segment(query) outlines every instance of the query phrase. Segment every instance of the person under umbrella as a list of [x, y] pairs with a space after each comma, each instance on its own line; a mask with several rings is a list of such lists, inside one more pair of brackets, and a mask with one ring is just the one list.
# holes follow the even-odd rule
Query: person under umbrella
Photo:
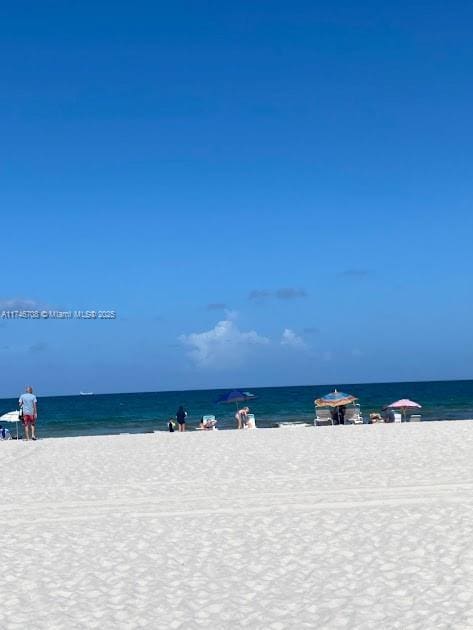
[[401, 399], [394, 402], [387, 406], [385, 409], [391, 410], [398, 409], [401, 411], [402, 417], [402, 421], [406, 422], [406, 411], [409, 409], [417, 409], [421, 408], [421, 405], [411, 400], [407, 399]]
[[20, 420], [20, 415], [19, 411], [12, 411], [7, 413], [0, 416], [0, 420], [2, 423], [5, 422], [14, 422], [16, 425], [16, 440], [20, 439], [19, 438], [18, 423]]
[[0, 423], [0, 440], [11, 440], [12, 438], [9, 430], [1, 425]]
[[216, 402], [226, 404], [235, 403], [236, 409], [235, 417], [237, 424], [237, 428], [241, 429], [245, 428], [248, 419], [249, 407], [245, 407], [240, 410], [238, 406], [238, 402], [246, 402], [257, 397], [249, 392], [238, 390], [233, 390], [220, 396]]
[[331, 415], [333, 424], [337, 425], [341, 424], [345, 424], [345, 416], [346, 406], [355, 402], [357, 398], [348, 394], [335, 390], [332, 392], [315, 401], [316, 406], [323, 407], [331, 407]]

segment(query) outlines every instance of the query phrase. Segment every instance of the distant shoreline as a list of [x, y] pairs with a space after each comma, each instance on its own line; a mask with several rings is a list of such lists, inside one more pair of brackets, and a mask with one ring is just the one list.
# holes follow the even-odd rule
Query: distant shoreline
[[[309, 426], [297, 426], [305, 421], [294, 420], [294, 427], [284, 427], [270, 426], [258, 427], [253, 430], [239, 430], [233, 427], [225, 427], [221, 428], [216, 431], [202, 431], [193, 426], [189, 427], [184, 433], [173, 432], [180, 440], [183, 435], [198, 434], [238, 432], [239, 433], [252, 433], [256, 431], [281, 431], [286, 432], [290, 435], [308, 430], [337, 430], [342, 431], [351, 429], [355, 431], [361, 427], [366, 427], [389, 426], [396, 427], [400, 425], [423, 425], [441, 424], [453, 422], [473, 422], [473, 418], [457, 419], [445, 419], [429, 420], [422, 422], [413, 422], [391, 423], [379, 422], [371, 424], [367, 423], [356, 425], [337, 425], [317, 426], [306, 423]], [[96, 433], [72, 435], [52, 436], [41, 437], [40, 432], [37, 441], [54, 440], [62, 440], [82, 438], [111, 438], [131, 436], [160, 435], [170, 433], [166, 428], [162, 429], [158, 428], [151, 431], [128, 431], [113, 433]], [[12, 434], [12, 439], [7, 442], [17, 442], [16, 438], [13, 435], [15, 429], [10, 429]], [[18, 442], [27, 442], [20, 437]]]

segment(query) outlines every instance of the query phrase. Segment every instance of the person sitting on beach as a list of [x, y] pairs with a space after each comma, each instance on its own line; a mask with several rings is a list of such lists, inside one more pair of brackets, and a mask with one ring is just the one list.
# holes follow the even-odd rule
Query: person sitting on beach
[[237, 429], [242, 429], [246, 427], [248, 419], [248, 414], [250, 410], [249, 407], [245, 407], [235, 413], [235, 418], [237, 422]]
[[378, 413], [370, 413], [370, 423], [374, 423], [381, 422], [382, 420], [382, 418], [380, 414]]
[[170, 417], [168, 423], [168, 431], [171, 432], [175, 432], [175, 422], [173, 417]]
[[12, 438], [9, 430], [0, 425], [0, 440], [11, 440]]
[[213, 418], [204, 419], [204, 416], [202, 416], [200, 422], [200, 426], [197, 428], [200, 430], [212, 430], [214, 429], [216, 424], [217, 424], [217, 419]]

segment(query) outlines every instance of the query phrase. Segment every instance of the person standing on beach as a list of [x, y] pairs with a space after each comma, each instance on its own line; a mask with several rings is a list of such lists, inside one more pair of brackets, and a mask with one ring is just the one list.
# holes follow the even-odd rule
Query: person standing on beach
[[176, 415], [176, 417], [179, 427], [179, 432], [185, 432], [186, 428], [186, 423], [187, 413], [182, 405], [178, 408]]
[[235, 413], [235, 418], [237, 422], [237, 429], [244, 429], [247, 423], [248, 418], [248, 414], [250, 410], [249, 407], [245, 407]]
[[29, 385], [26, 389], [26, 393], [22, 394], [19, 399], [19, 405], [23, 414], [23, 422], [26, 440], [30, 440], [30, 427], [31, 429], [31, 439], [36, 441], [35, 430], [35, 425], [37, 417], [37, 401], [36, 397], [33, 393], [33, 388]]
[[333, 407], [331, 410], [331, 414], [332, 420], [334, 425], [342, 425], [346, 422], [344, 421], [345, 417], [345, 406], [336, 406], [338, 407]]

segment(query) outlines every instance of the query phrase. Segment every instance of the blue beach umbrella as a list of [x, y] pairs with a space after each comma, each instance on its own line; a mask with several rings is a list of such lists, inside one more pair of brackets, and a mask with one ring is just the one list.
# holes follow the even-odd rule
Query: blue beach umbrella
[[250, 392], [238, 390], [232, 390], [222, 395], [216, 400], [216, 403], [221, 403], [226, 404], [231, 403], [235, 403], [238, 410], [238, 402], [246, 402], [252, 400], [256, 398], [256, 396]]

